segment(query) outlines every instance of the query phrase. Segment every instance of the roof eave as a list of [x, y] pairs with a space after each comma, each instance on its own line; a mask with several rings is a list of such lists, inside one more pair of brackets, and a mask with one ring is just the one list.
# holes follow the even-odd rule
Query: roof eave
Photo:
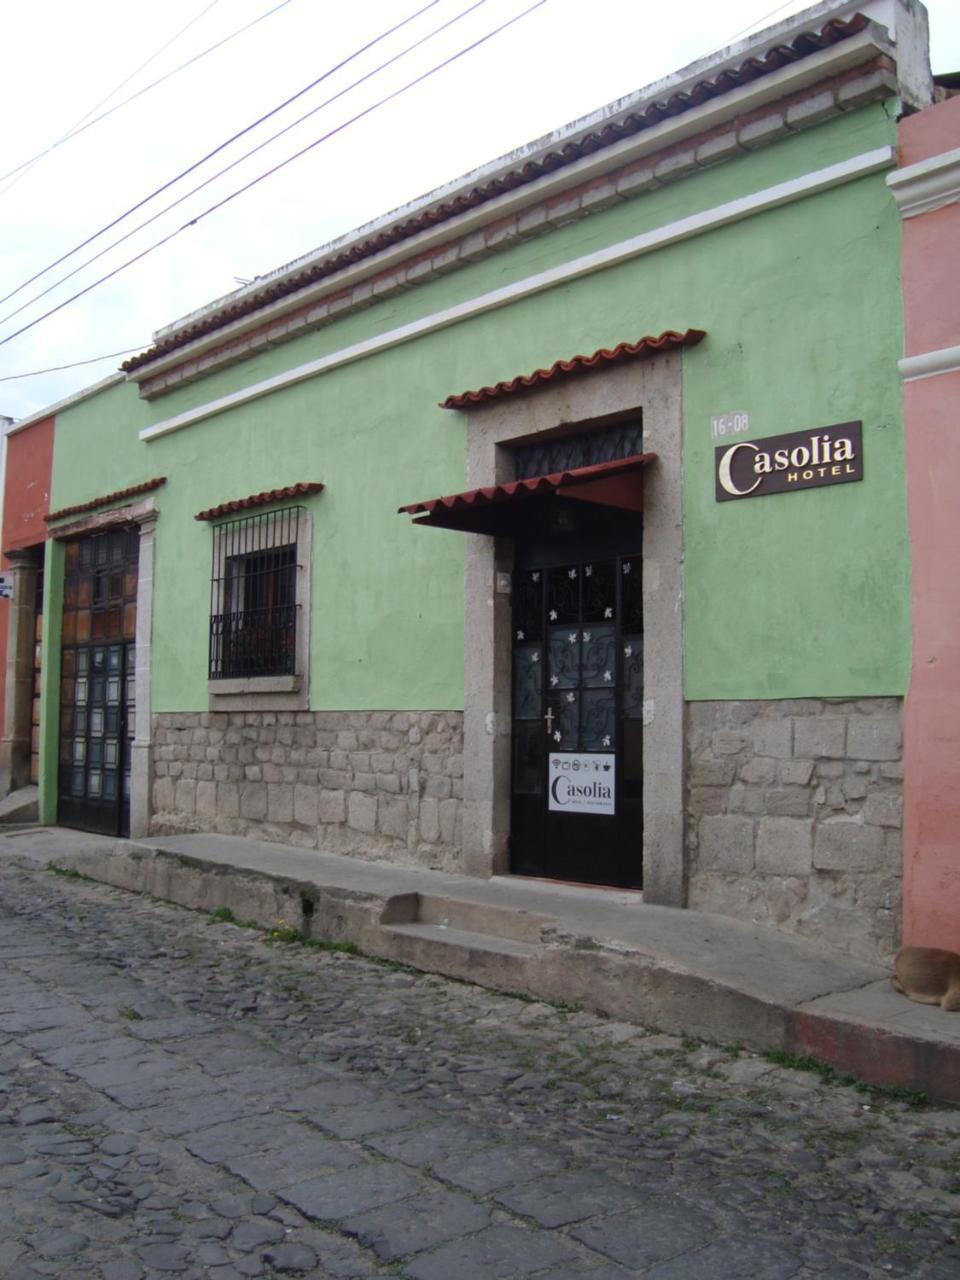
[[[397, 261], [527, 205], [653, 150], [776, 98], [883, 53], [896, 60], [900, 49], [887, 27], [870, 20], [864, 30], [661, 123], [469, 209], [447, 217], [315, 282], [257, 306], [256, 296], [392, 230], [518, 170], [672, 96], [686, 93], [699, 83], [737, 67], [755, 55], [855, 15], [879, 14], [891, 29], [904, 28], [903, 44], [913, 50], [919, 39], [911, 24], [923, 26], [921, 7], [898, 0], [850, 0], [846, 4], [824, 3], [772, 26], [570, 123], [338, 238], [155, 332], [154, 344], [160, 346], [196, 325], [209, 322], [211, 329], [132, 369], [128, 376], [140, 384], [170, 367], [309, 303], [315, 297], [345, 287], [385, 269]], [[250, 313], [217, 324], [217, 313], [246, 303], [252, 304]]]
[[[622, 167], [668, 145], [725, 122], [744, 111], [758, 108], [791, 92], [800, 90], [831, 74], [837, 74], [866, 62], [879, 53], [892, 55], [892, 48], [881, 28], [871, 24], [859, 34], [724, 95], [591, 155], [403, 240], [348, 267], [226, 323], [130, 371], [126, 376], [139, 384], [265, 324], [270, 323], [324, 295], [342, 290], [446, 241], [585, 182], [611, 168]], [[370, 237], [371, 229], [382, 230], [388, 224], [382, 221], [338, 240], [295, 264], [296, 271]], [[409, 206], [393, 219], [406, 221], [414, 206]], [[262, 288], [269, 278], [276, 284], [281, 276], [259, 279], [257, 287]], [[192, 324], [203, 315], [202, 311], [187, 319]], [[234, 302], [243, 295], [230, 295]]]

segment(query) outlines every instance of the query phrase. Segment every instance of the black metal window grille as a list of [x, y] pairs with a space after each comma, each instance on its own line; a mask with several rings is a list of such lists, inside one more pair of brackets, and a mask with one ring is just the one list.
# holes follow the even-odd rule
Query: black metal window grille
[[296, 665], [298, 541], [305, 508], [292, 507], [226, 522], [214, 528], [209, 657], [210, 680], [294, 674]]
[[638, 418], [609, 427], [562, 437], [518, 447], [514, 450], [515, 478], [519, 480], [630, 457], [643, 452], [642, 421]]

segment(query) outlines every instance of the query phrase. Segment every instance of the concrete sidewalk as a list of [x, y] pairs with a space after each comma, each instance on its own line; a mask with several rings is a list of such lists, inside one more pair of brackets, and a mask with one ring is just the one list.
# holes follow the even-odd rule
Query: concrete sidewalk
[[281, 925], [310, 937], [355, 943], [366, 954], [506, 991], [577, 1005], [620, 1019], [762, 1051], [777, 1049], [812, 1057], [877, 1084], [908, 1086], [941, 1100], [960, 1101], [960, 1017], [911, 1002], [891, 989], [888, 972], [800, 939], [718, 916], [646, 905], [639, 894], [504, 877], [486, 880], [361, 860], [239, 838], [191, 834], [125, 842], [58, 828], [25, 827], [0, 834], [0, 857], [73, 869], [96, 880], [207, 912], [227, 906], [237, 919], [272, 928]]

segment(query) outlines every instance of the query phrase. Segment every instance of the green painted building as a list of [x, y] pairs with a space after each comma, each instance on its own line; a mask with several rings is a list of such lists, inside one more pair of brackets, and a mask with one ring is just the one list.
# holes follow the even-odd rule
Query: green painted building
[[923, 10], [899, 0], [822, 5], [618, 102], [170, 325], [120, 373], [57, 411], [44, 600], [41, 803], [43, 819], [114, 832], [220, 831], [482, 875], [507, 872], [640, 888], [649, 901], [716, 910], [822, 939], [865, 957], [887, 956], [896, 943], [901, 858], [902, 704], [910, 662], [909, 563], [903, 472], [899, 218], [884, 178], [896, 162], [897, 114], [930, 100]]

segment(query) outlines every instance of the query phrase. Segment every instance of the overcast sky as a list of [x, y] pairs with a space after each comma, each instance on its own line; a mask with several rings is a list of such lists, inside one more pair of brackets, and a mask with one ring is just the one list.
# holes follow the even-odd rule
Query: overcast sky
[[[123, 357], [109, 354], [147, 346], [154, 330], [337, 236], [516, 146], [807, 6], [773, 0], [545, 0], [514, 25], [333, 137], [86, 295], [0, 347], [0, 413], [22, 418], [113, 372]], [[0, 296], [8, 294], [96, 231], [392, 26], [429, 5], [423, 0], [167, 0], [162, 6], [139, 0], [47, 0], [42, 4], [3, 7], [3, 130], [0, 141], [0, 249]], [[421, 16], [383, 40], [62, 265], [0, 304], [0, 340], [183, 225], [249, 181], [524, 10], [535, 0], [435, 0]], [[257, 144], [474, 4], [472, 12], [215, 180], [37, 301], [37, 293]], [[960, 71], [960, 5], [954, 0], [930, 0], [933, 71]], [[22, 169], [22, 163], [217, 42], [258, 19], [254, 26]], [[23, 379], [15, 375], [102, 356], [98, 363]]]

